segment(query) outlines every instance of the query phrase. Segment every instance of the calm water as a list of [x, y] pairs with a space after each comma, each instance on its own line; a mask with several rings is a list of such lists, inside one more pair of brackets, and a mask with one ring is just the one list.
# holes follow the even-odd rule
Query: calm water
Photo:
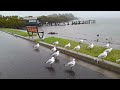
[[[111, 42], [110, 48], [111, 47], [116, 49], [120, 49], [120, 18], [112, 18], [108, 19], [104, 18], [100, 18], [98, 19], [94, 19], [96, 20], [96, 24], [87, 24], [81, 25], [83, 24], [79, 25], [74, 25], [58, 26], [45, 26], [41, 28], [38, 28], [44, 30], [45, 32], [45, 37], [53, 36], [69, 39], [73, 40], [78, 41], [81, 39], [85, 39], [85, 43], [88, 43], [89, 44], [93, 42], [95, 45], [99, 45], [102, 46], [106, 44], [107, 42]], [[49, 35], [48, 33], [50, 32], [55, 32], [59, 33], [55, 35]], [[94, 41], [98, 38], [99, 38], [99, 42]], [[101, 36], [97, 37], [97, 35], [98, 34]]]

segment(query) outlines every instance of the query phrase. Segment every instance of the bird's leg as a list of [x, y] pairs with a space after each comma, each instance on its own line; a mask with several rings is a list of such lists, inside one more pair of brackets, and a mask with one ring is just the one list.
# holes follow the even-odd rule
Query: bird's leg
[[97, 61], [97, 65], [99, 63], [98, 59]]
[[102, 61], [103, 63], [103, 58]]
[[72, 66], [71, 69], [72, 71]]
[[16, 34], [15, 37], [17, 38]]
[[78, 53], [78, 50], [75, 51]]
[[57, 57], [54, 58], [57, 59]]
[[97, 43], [99, 40], [100, 39], [97, 39]]
[[90, 51], [91, 53], [91, 49], [90, 47]]

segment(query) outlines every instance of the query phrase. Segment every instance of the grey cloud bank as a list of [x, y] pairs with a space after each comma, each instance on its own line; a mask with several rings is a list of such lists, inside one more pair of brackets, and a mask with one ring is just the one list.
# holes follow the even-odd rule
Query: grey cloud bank
[[87, 18], [91, 18], [91, 17], [95, 18], [99, 17], [106, 18], [120, 18], [120, 11], [0, 11], [0, 14], [3, 15], [7, 16], [16, 15], [23, 17], [26, 16], [39, 16], [53, 14], [60, 14], [58, 13], [62, 14], [67, 13], [71, 13], [75, 16], [78, 17]]

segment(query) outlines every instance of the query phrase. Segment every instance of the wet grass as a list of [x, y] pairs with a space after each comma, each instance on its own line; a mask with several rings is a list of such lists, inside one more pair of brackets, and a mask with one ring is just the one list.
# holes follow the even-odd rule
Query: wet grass
[[[81, 47], [79, 51], [78, 52], [92, 56], [96, 57], [106, 49], [106, 48], [99, 46], [94, 46], [94, 48], [93, 49], [89, 49], [87, 48], [88, 44], [83, 43], [83, 44], [78, 43], [80, 42], [76, 42], [71, 40], [65, 39], [54, 37], [48, 37], [50, 38], [45, 38], [45, 39], [40, 41], [44, 42], [49, 43], [49, 44], [53, 44], [53, 42], [58, 41], [59, 41], [59, 45], [57, 46], [64, 47], [66, 44], [71, 43], [71, 48], [70, 46], [69, 50], [72, 50], [75, 46], [80, 45]], [[120, 50], [113, 49], [108, 55], [105, 59], [104, 57], [104, 60], [109, 60], [107, 61], [115, 62], [116, 64], [116, 60], [119, 59], [120, 59]], [[35, 43], [39, 42], [40, 40], [41, 39], [37, 39], [33, 42], [37, 42]], [[120, 64], [119, 62], [118, 64]]]
[[[6, 28], [0, 28], [0, 31], [7, 32], [12, 33], [10, 34], [15, 34], [20, 35], [25, 37], [29, 36], [27, 32], [25, 32], [18, 30]], [[32, 35], [35, 36], [36, 36], [36, 34]]]

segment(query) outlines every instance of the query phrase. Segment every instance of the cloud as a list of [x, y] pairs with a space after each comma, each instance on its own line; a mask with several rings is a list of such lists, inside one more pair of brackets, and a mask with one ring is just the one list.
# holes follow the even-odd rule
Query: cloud
[[93, 17], [107, 17], [105, 18], [110, 17], [110, 18], [115, 17], [120, 17], [120, 11], [0, 11], [0, 14], [3, 15], [7, 16], [16, 15], [24, 17], [25, 16], [40, 16], [44, 15], [55, 14], [56, 13], [57, 14], [61, 13], [59, 14], [67, 13], [71, 13], [75, 15], [73, 16], [86, 18]]

